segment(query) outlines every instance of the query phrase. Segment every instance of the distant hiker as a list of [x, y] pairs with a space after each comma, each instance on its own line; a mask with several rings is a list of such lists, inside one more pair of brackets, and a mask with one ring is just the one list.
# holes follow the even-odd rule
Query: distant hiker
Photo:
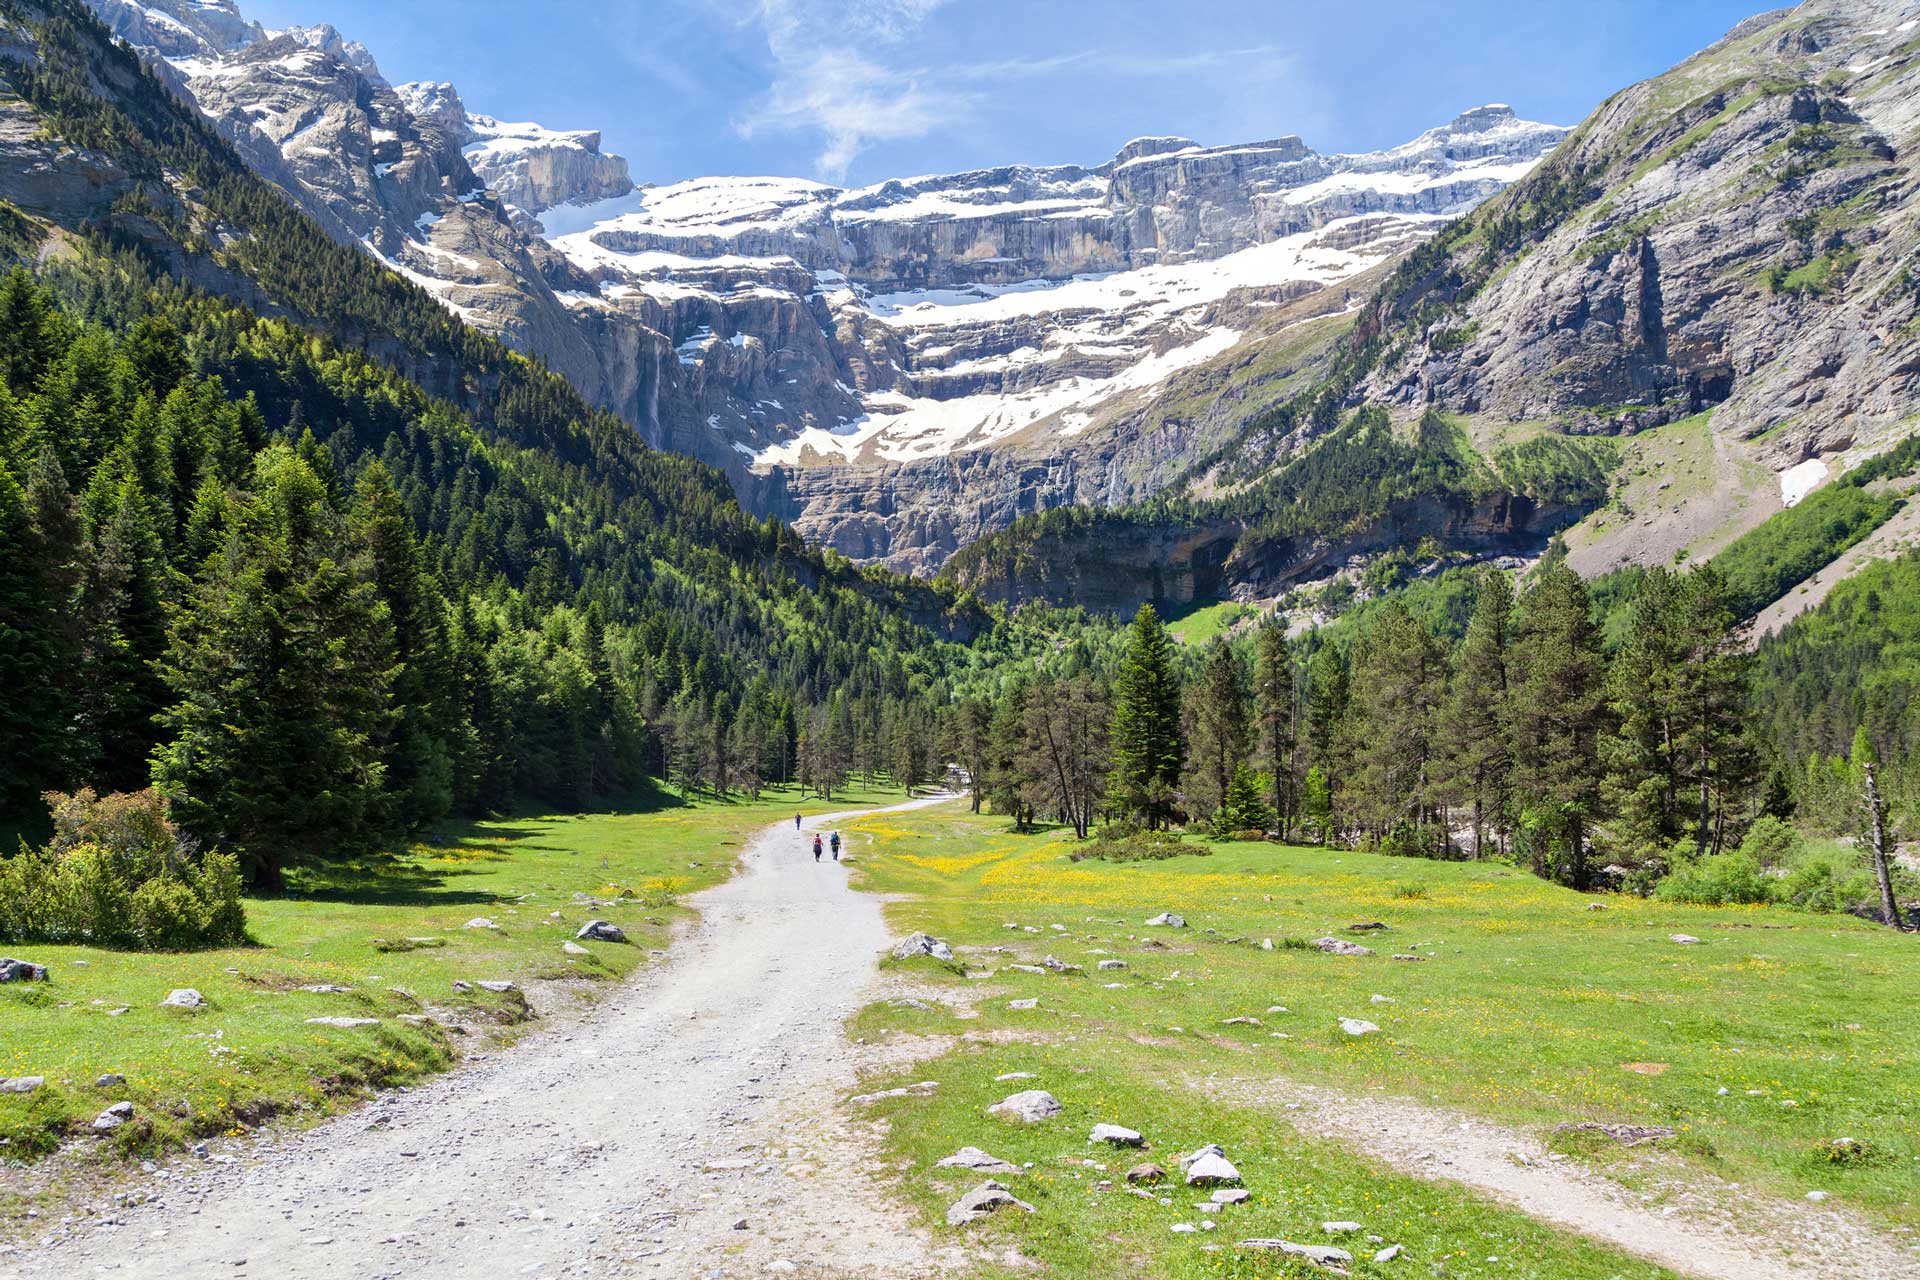
[[796, 830], [800, 829], [802, 820], [801, 815], [798, 811], [795, 815], [794, 822]]
[[839, 860], [841, 843], [841, 838], [840, 833], [836, 830], [831, 834], [830, 841], [833, 858], [836, 862]]
[[813, 839], [812, 846], [813, 856], [818, 863], [821, 858], [823, 850], [822, 838], [817, 832]]

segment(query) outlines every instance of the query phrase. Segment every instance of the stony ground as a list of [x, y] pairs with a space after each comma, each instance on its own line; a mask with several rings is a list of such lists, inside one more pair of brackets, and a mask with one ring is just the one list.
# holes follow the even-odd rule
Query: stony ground
[[235, 1164], [178, 1164], [155, 1175], [150, 1199], [74, 1226], [60, 1225], [0, 1264], [4, 1280], [89, 1274], [147, 1277], [254, 1277], [737, 1276], [802, 1272], [882, 1279], [947, 1271], [963, 1261], [916, 1232], [876, 1179], [874, 1131], [838, 1103], [856, 1081], [864, 1049], [845, 1042], [841, 1022], [867, 1001], [887, 935], [878, 898], [849, 890], [843, 865], [811, 859], [811, 831], [836, 825], [842, 814], [814, 818], [801, 835], [786, 823], [759, 836], [734, 879], [693, 898], [701, 921], [673, 947], [670, 960], [581, 1018], [565, 1018], [511, 1050], [476, 1056], [466, 1068], [305, 1133], [245, 1144]]

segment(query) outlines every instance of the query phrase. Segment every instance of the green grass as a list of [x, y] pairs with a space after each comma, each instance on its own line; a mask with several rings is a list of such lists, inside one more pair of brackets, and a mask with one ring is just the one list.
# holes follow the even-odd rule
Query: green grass
[[[978, 1014], [964, 1018], [880, 1006], [862, 1015], [858, 1030], [961, 1031], [1012, 1042], [962, 1048], [910, 1076], [944, 1081], [937, 1098], [889, 1104], [891, 1151], [915, 1170], [908, 1181], [930, 1209], [960, 1180], [935, 1175], [930, 1162], [969, 1141], [1010, 1160], [1034, 1159], [1049, 1181], [1023, 1176], [1015, 1190], [1053, 1196], [1054, 1209], [1010, 1226], [1026, 1250], [1072, 1274], [1114, 1232], [1125, 1247], [1083, 1274], [1127, 1276], [1130, 1250], [1152, 1258], [1155, 1275], [1255, 1274], [1167, 1233], [1169, 1211], [1091, 1198], [1066, 1157], [1085, 1155], [1083, 1125], [1099, 1118], [1143, 1129], [1166, 1157], [1207, 1139], [1227, 1144], [1258, 1199], [1228, 1232], [1312, 1239], [1322, 1216], [1390, 1224], [1416, 1260], [1446, 1259], [1446, 1275], [1514, 1273], [1477, 1260], [1494, 1254], [1534, 1275], [1643, 1274], [1628, 1264], [1528, 1230], [1512, 1215], [1437, 1189], [1413, 1186], [1294, 1133], [1280, 1117], [1221, 1107], [1181, 1087], [1208, 1075], [1326, 1082], [1356, 1096], [1377, 1089], [1527, 1128], [1585, 1120], [1674, 1126], [1662, 1158], [1689, 1161], [1742, 1186], [1792, 1197], [1817, 1188], [1888, 1223], [1920, 1225], [1920, 1033], [1909, 1013], [1920, 964], [1916, 941], [1852, 919], [1761, 908], [1699, 908], [1610, 896], [1603, 904], [1497, 864], [1438, 863], [1318, 849], [1218, 843], [1207, 857], [1131, 864], [1067, 863], [1062, 837], [1010, 835], [1002, 821], [946, 807], [854, 823], [876, 843], [860, 865], [864, 889], [916, 896], [888, 907], [896, 929], [922, 928], [960, 947], [1008, 946], [1012, 953], [960, 952], [962, 961], [999, 970], [988, 984], [929, 973]], [[1069, 1107], [1067, 1120], [1016, 1133], [988, 1123], [979, 1108], [1012, 1088], [992, 1075], [1029, 1069]], [[1391, 927], [1362, 939], [1380, 955], [1342, 958], [1285, 945], [1376, 919]], [[1838, 1137], [1870, 1137], [1884, 1158], [1853, 1167], [1833, 1166], [1822, 1153]], [[1004, 965], [1050, 954], [1087, 968], [1084, 975], [1014, 974]], [[1355, 1042], [1336, 1028], [1341, 1015], [1375, 1020], [1383, 1032]], [[1176, 933], [1140, 927], [1162, 909], [1184, 913], [1191, 928]], [[1097, 974], [1102, 951], [1131, 967]], [[1008, 998], [1039, 997], [1038, 1010], [1012, 1011]], [[1263, 1019], [1261, 1028], [1223, 1025], [1237, 1015]], [[1675, 946], [1671, 933], [1693, 933], [1704, 946]], [[1422, 963], [1392, 962], [1389, 951], [1428, 956]], [[1615, 1172], [1643, 1157], [1612, 1154]], [[1512, 1242], [1481, 1248], [1485, 1231]]]
[[[836, 810], [898, 799], [898, 793], [866, 789], [843, 794], [829, 805], [772, 789], [758, 802], [677, 804], [660, 796], [653, 811], [522, 816], [467, 825], [391, 856], [307, 871], [289, 896], [247, 901], [251, 947], [183, 954], [117, 952], [77, 946], [7, 946], [3, 951], [47, 965], [51, 982], [0, 987], [0, 1076], [42, 1075], [48, 1083], [30, 1095], [0, 1095], [0, 1161], [22, 1162], [47, 1153], [66, 1135], [84, 1135], [95, 1114], [124, 1097], [134, 1102], [138, 1118], [100, 1150], [131, 1156], [249, 1127], [284, 1111], [316, 1116], [370, 1088], [413, 1080], [452, 1064], [463, 1045], [506, 1034], [526, 1016], [522, 993], [454, 992], [454, 980], [560, 981], [588, 996], [647, 961], [649, 948], [665, 946], [682, 895], [724, 879], [745, 836], [795, 810]], [[561, 948], [587, 919], [607, 919], [625, 930], [628, 944], [585, 943], [591, 957], [568, 956]], [[467, 1036], [399, 1020], [431, 1005], [468, 1027]], [[197, 988], [209, 1003], [197, 1012], [162, 1008], [158, 1002], [177, 986]], [[337, 1016], [381, 1018], [378, 1027], [346, 1029], [307, 1025], [307, 1017]], [[320, 983], [352, 987], [344, 994], [308, 993], [297, 988]], [[94, 1081], [109, 1071], [125, 1075], [126, 1085], [97, 1089]], [[576, 891], [615, 904], [599, 908], [574, 901]], [[463, 928], [478, 915], [495, 921], [497, 930]], [[10, 1211], [0, 1195], [0, 1234]]]
[[1167, 630], [1180, 643], [1195, 647], [1203, 645], [1224, 634], [1237, 623], [1257, 613], [1257, 606], [1233, 601], [1197, 602], [1167, 620]]

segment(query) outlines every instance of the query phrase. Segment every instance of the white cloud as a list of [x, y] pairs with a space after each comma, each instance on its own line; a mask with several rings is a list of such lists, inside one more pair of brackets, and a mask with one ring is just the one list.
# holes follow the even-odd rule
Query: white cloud
[[[764, 97], [735, 122], [745, 138], [766, 132], [813, 131], [823, 136], [823, 148], [814, 163], [823, 177], [840, 178], [854, 159], [872, 143], [920, 138], [940, 125], [968, 117], [974, 109], [974, 94], [952, 88], [937, 73], [886, 64], [880, 57], [914, 33], [947, 0], [759, 0], [752, 18], [762, 29], [777, 72]], [[853, 51], [868, 48], [875, 56]]]

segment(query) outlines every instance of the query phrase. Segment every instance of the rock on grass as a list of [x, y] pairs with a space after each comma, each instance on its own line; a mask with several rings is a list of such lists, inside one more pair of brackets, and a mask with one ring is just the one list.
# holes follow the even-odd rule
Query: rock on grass
[[1043, 1090], [1030, 1090], [1014, 1094], [987, 1108], [988, 1114], [1010, 1117], [1025, 1123], [1040, 1122], [1060, 1113], [1062, 1106], [1052, 1094]]
[[983, 1218], [1004, 1207], [1013, 1207], [1029, 1213], [1035, 1212], [1034, 1206], [1013, 1196], [1005, 1186], [995, 1181], [989, 1180], [967, 1192], [948, 1209], [947, 1221], [950, 1226], [959, 1226]]
[[936, 1167], [959, 1168], [997, 1174], [1014, 1174], [1018, 1172], [1017, 1167], [976, 1147], [967, 1146], [936, 1162]]

